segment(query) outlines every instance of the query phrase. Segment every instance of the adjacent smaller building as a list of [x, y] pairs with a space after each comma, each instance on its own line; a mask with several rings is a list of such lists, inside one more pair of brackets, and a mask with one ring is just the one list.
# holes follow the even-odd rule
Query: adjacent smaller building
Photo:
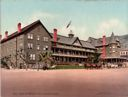
[[128, 48], [123, 48], [125, 49], [121, 49], [120, 52], [120, 56], [122, 57], [126, 57], [128, 60]]
[[[112, 33], [110, 37], [103, 36], [103, 38], [96, 39], [96, 38], [89, 37], [88, 41], [93, 45], [94, 45], [98, 52], [101, 53], [100, 59], [106, 62], [113, 62], [111, 63], [116, 62], [122, 62], [127, 61], [127, 58], [123, 56], [120, 54], [120, 50], [122, 49], [120, 40], [118, 36], [115, 36], [113, 32]], [[126, 54], [125, 50], [124, 53]], [[123, 54], [123, 51], [122, 52]]]

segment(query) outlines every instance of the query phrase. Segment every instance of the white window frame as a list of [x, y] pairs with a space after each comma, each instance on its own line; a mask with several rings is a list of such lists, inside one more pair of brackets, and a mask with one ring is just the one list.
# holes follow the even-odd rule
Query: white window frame
[[28, 49], [33, 49], [33, 43], [28, 43]]
[[48, 41], [48, 37], [43, 37], [44, 42], [45, 41]]
[[38, 34], [37, 36], [37, 40], [40, 40], [40, 36]]
[[37, 48], [37, 50], [40, 50], [40, 45], [38, 43]]
[[28, 33], [28, 39], [33, 39], [33, 34]]
[[30, 54], [30, 60], [35, 60], [35, 54]]

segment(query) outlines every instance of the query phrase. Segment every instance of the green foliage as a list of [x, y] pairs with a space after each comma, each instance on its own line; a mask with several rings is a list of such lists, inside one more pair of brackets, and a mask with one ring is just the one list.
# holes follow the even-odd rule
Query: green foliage
[[93, 60], [93, 56], [91, 55], [89, 55], [87, 61], [87, 63], [91, 64]]
[[6, 57], [5, 57], [1, 59], [1, 68], [5, 68], [9, 69], [9, 67], [7, 63], [8, 58]]
[[74, 65], [57, 65], [55, 69], [85, 69], [85, 67], [84, 66]]
[[41, 52], [39, 55], [39, 57], [38, 62], [49, 63], [49, 64], [53, 63], [52, 54], [51, 52]]
[[94, 54], [93, 63], [98, 63], [99, 61], [100, 54], [98, 53], [96, 53]]

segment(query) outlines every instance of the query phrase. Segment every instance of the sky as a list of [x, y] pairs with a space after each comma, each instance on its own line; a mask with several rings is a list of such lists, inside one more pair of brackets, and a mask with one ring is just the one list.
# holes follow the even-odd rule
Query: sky
[[[39, 19], [48, 30], [49, 32], [53, 32], [53, 29], [56, 28], [58, 29], [58, 34], [64, 35], [67, 36], [70, 31], [71, 30], [72, 30], [75, 36], [81, 38], [79, 39], [87, 40], [89, 36], [90, 37], [98, 38], [104, 36], [102, 35], [110, 36], [113, 31], [115, 35], [123, 35], [128, 34], [128, 0], [1, 0], [1, 31], [0, 31], [4, 36], [4, 32], [7, 31], [11, 34], [17, 30], [17, 25], [20, 21], [22, 23], [22, 27], [24, 27]], [[66, 29], [67, 24], [71, 21], [71, 25], [67, 28]]]

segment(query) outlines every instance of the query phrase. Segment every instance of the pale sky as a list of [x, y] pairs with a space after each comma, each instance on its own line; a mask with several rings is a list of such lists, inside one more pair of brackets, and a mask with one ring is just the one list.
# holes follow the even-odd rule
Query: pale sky
[[[121, 35], [128, 34], [128, 0], [1, 0], [1, 30], [2, 36], [6, 30], [11, 34], [17, 30], [17, 23], [20, 22], [22, 23], [22, 27], [23, 27], [39, 19], [41, 20], [41, 21], [48, 30], [51, 33], [53, 28], [57, 28], [58, 30], [58, 34], [64, 35], [68, 36], [69, 30], [73, 30], [74, 34], [80, 38], [81, 39], [87, 40], [89, 36], [90, 37], [94, 37], [96, 38], [101, 37], [105, 34], [106, 36], [110, 36], [113, 31], [115, 35]], [[73, 21], [68, 29], [66, 29], [66, 27], [70, 20]]]

